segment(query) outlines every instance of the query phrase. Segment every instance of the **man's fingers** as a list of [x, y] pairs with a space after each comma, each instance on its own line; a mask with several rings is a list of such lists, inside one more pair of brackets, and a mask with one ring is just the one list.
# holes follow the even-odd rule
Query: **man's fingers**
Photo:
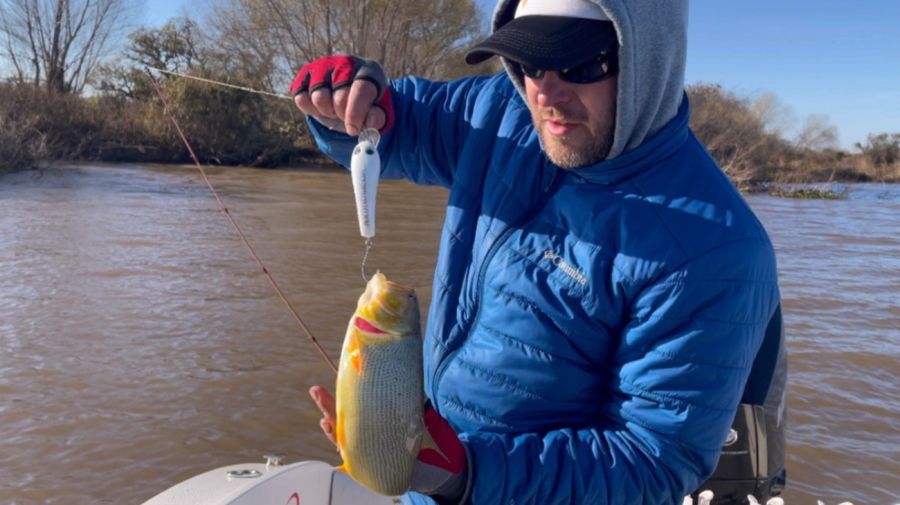
[[334, 430], [333, 424], [324, 418], [320, 420], [320, 426], [322, 430], [326, 436], [333, 444], [337, 445]]
[[337, 117], [335, 113], [332, 94], [331, 90], [327, 88], [320, 88], [310, 94], [310, 96], [313, 106], [318, 112], [312, 115], [322, 117], [333, 118]]
[[297, 108], [302, 111], [306, 115], [315, 116], [317, 111], [315, 109], [310, 98], [309, 93], [304, 92], [297, 94], [294, 98], [294, 102]]
[[[351, 135], [358, 135], [364, 125], [368, 126], [368, 121], [369, 112], [373, 109], [373, 105], [377, 98], [377, 89], [374, 84], [366, 80], [358, 79], [351, 86], [349, 92], [344, 120], [347, 133]], [[383, 121], [382, 124], [373, 126], [377, 129], [384, 125]]]
[[334, 427], [336, 422], [335, 405], [335, 399], [328, 390], [323, 387], [317, 385], [310, 388], [309, 393], [312, 398], [320, 410], [322, 411], [323, 417], [320, 421], [320, 426], [325, 435], [332, 443], [336, 444], [335, 431]]
[[[336, 125], [329, 119], [335, 119], [342, 122], [346, 132], [351, 135], [358, 135], [364, 128], [373, 128], [379, 131], [386, 124], [387, 118], [385, 111], [381, 107], [373, 106], [376, 97], [377, 89], [371, 82], [364, 80], [356, 80], [351, 87], [344, 87], [334, 91], [324, 88], [317, 90], [311, 94], [307, 92], [297, 94], [294, 98], [295, 105], [305, 114], [314, 117], [333, 130]], [[333, 405], [333, 397], [323, 388], [324, 394], [329, 397]]]
[[380, 131], [390, 128], [395, 119], [387, 77], [382, 67], [377, 62], [348, 55], [331, 55], [315, 59], [301, 67], [289, 90], [296, 95], [294, 101], [297, 107], [309, 117], [313, 117], [328, 128], [355, 136], [366, 128], [374, 128]]
[[334, 420], [336, 416], [335, 411], [335, 402], [334, 398], [328, 390], [321, 386], [312, 386], [309, 392], [314, 401], [322, 412], [326, 419]]
[[333, 91], [333, 106], [335, 114], [337, 118], [346, 118], [346, 112], [350, 91], [350, 87], [343, 87]]
[[342, 128], [344, 122], [333, 117], [329, 117], [322, 113], [313, 103], [308, 92], [298, 93], [294, 98], [294, 102], [297, 108], [306, 116], [314, 118], [322, 124], [331, 129]]
[[[329, 127], [335, 127], [328, 119], [336, 119], [343, 122], [345, 131], [350, 135], [358, 135], [364, 128], [373, 128], [379, 131], [386, 124], [387, 118], [385, 111], [381, 108], [373, 105], [377, 97], [377, 87], [369, 81], [359, 79], [353, 82], [352, 86], [341, 88], [333, 92], [326, 88], [321, 88], [311, 93], [305, 92], [297, 94], [294, 98], [295, 105], [305, 114], [318, 119]], [[334, 401], [330, 394], [325, 391], [326, 395]]]

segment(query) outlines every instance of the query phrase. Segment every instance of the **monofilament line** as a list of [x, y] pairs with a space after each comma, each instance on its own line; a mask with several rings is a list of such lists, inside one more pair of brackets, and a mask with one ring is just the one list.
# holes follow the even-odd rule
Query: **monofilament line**
[[176, 72], [153, 67], [147, 67], [148, 69], [169, 75], [193, 80], [210, 84], [231, 88], [251, 93], [282, 99], [294, 100], [292, 96], [254, 89], [249, 87], [232, 84], [196, 76]]
[[374, 237], [370, 237], [365, 239], [365, 250], [361, 265], [361, 272], [364, 282], [368, 283], [369, 278], [366, 273], [366, 268], [367, 260], [374, 243]]
[[[280, 99], [293, 100], [292, 96], [265, 91], [206, 78], [148, 66], [144, 68], [153, 80], [153, 77], [149, 70], [152, 70], [172, 76], [229, 88], [251, 93]], [[318, 121], [330, 130], [344, 132], [343, 122], [335, 118], [317, 118]]]

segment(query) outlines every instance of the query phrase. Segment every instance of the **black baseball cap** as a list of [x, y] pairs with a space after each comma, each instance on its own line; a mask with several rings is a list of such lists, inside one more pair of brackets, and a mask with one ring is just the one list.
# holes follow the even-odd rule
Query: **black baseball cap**
[[516, 17], [496, 30], [493, 34], [468, 51], [464, 60], [469, 64], [478, 64], [496, 55], [537, 68], [548, 70], [559, 70], [571, 67], [583, 62], [605, 50], [614, 48], [618, 42], [613, 22], [607, 20], [555, 15], [534, 15], [530, 14]]

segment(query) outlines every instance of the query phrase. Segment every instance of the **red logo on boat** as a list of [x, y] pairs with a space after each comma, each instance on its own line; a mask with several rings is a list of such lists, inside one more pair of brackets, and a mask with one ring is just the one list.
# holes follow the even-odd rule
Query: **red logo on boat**
[[300, 505], [300, 497], [299, 492], [296, 492], [292, 494], [288, 500], [285, 505]]

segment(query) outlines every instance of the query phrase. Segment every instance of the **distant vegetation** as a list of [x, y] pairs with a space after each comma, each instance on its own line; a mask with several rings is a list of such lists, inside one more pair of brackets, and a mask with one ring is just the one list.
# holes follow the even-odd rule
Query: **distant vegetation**
[[[44, 160], [73, 159], [132, 162], [188, 162], [189, 157], [166, 116], [145, 69], [161, 69], [285, 94], [297, 68], [315, 55], [348, 52], [378, 59], [397, 73], [413, 73], [433, 78], [458, 76], [468, 70], [463, 63], [462, 52], [481, 36], [478, 12], [473, 0], [267, 0], [215, 0], [215, 8], [203, 31], [193, 19], [175, 18], [160, 29], [142, 28], [123, 38], [101, 28], [124, 20], [133, 6], [126, 0], [57, 0], [49, 3], [26, 0], [0, 0], [0, 68], [11, 72], [0, 85], [0, 170], [29, 168]], [[200, 160], [207, 163], [275, 167], [320, 158], [300, 112], [288, 101], [197, 82], [154, 72]], [[117, 56], [103, 63], [95, 56], [112, 52]], [[81, 20], [74, 26], [61, 20]]]
[[[378, 59], [395, 75], [413, 74], [436, 79], [451, 79], [473, 71], [462, 63], [462, 52], [483, 34], [473, 0], [266, 0], [218, 0], [203, 29], [192, 19], [176, 18], [160, 28], [141, 28], [126, 36], [106, 27], [122, 26], [134, 6], [127, 0], [58, 0], [48, 3], [19, 0], [0, 0], [0, 68], [9, 71], [0, 85], [0, 171], [32, 167], [49, 160], [94, 160], [124, 162], [185, 162], [190, 161], [152, 88], [146, 68], [151, 67], [284, 94], [296, 67], [317, 55], [344, 51]], [[837, 131], [823, 116], [808, 117], [791, 139], [785, 133], [789, 114], [774, 96], [743, 97], [713, 84], [695, 84], [687, 88], [692, 107], [691, 127], [739, 189], [752, 190], [793, 183], [829, 181], [900, 181], [900, 133], [874, 133], [851, 153], [837, 149]], [[156, 73], [175, 114], [201, 160], [206, 163], [273, 167], [320, 159], [300, 113], [287, 101]], [[487, 65], [474, 70], [478, 73], [493, 73], [500, 67]], [[51, 22], [64, 19], [81, 19], [79, 24]]]
[[[750, 191], [764, 189], [770, 186], [814, 182], [860, 182], [877, 181], [900, 182], [900, 134], [870, 134], [866, 143], [856, 145], [856, 154], [837, 149], [837, 130], [822, 116], [808, 117], [792, 140], [785, 137], [784, 128], [789, 112], [771, 95], [764, 95], [755, 99], [739, 96], [714, 84], [696, 84], [687, 87], [692, 109], [691, 128], [739, 189]], [[801, 191], [796, 196], [811, 197], [817, 192]], [[775, 191], [785, 194], [782, 188]]]

